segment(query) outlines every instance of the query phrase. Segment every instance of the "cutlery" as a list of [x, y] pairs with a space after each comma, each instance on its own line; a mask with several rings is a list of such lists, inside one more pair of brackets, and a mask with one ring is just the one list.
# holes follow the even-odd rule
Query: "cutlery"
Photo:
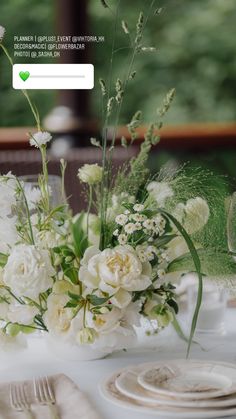
[[24, 412], [26, 418], [30, 419], [34, 419], [31, 411], [29, 401], [28, 403], [26, 394], [23, 382], [18, 384], [11, 384], [10, 387], [10, 401], [11, 407], [15, 410], [20, 412]]
[[59, 419], [59, 418], [56, 407], [56, 400], [50, 383], [48, 379], [48, 377], [41, 377], [37, 379], [34, 379], [34, 391], [35, 397], [38, 403], [42, 405], [46, 405], [50, 409], [51, 415], [53, 419]]

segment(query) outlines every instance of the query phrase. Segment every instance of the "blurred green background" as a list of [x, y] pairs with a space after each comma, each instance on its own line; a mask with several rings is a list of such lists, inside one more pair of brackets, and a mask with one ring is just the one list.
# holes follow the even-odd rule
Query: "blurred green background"
[[[158, 2], [158, 7], [163, 7], [162, 13], [151, 18], [145, 34], [145, 46], [157, 46], [158, 52], [141, 54], [134, 65], [138, 73], [136, 79], [131, 84], [123, 109], [122, 122], [126, 122], [136, 109], [143, 109], [145, 120], [150, 121], [167, 90], [175, 86], [177, 93], [175, 102], [167, 119], [167, 123], [209, 122], [236, 121], [236, 47], [235, 38], [236, 4], [234, 0], [162, 0]], [[54, 12], [54, 3], [47, 0], [10, 0], [0, 3], [0, 24], [7, 28], [6, 45], [13, 55], [13, 35], [41, 34], [50, 35], [55, 32]], [[0, 126], [33, 125], [32, 117], [20, 93], [11, 89], [11, 73], [5, 58], [1, 57], [0, 66], [0, 89], [1, 101]], [[110, 12], [102, 7], [100, 0], [89, 0], [90, 34], [105, 35], [106, 40], [105, 44], [91, 46], [91, 60], [95, 65], [96, 79], [107, 76], [111, 46], [111, 34], [112, 16]], [[134, 30], [140, 9], [146, 11], [151, 0], [139, 0], [133, 1], [121, 0], [120, 19], [125, 19], [129, 24], [130, 30]], [[43, 116], [47, 114], [56, 101], [56, 92], [35, 91], [31, 94]], [[129, 50], [125, 49], [116, 54], [114, 79], [118, 76], [122, 77]], [[96, 81], [96, 88], [92, 93], [92, 107], [94, 116], [99, 117], [100, 100], [98, 84]], [[119, 25], [119, 34], [117, 46], [124, 47], [128, 46], [128, 39]], [[109, 0], [110, 5], [114, 5], [117, 0]], [[24, 62], [24, 60], [17, 58], [15, 62]], [[47, 59], [38, 62], [51, 62]]]

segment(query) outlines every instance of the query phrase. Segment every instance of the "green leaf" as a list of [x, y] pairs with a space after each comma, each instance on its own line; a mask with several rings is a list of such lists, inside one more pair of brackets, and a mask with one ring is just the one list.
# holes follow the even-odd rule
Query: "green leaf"
[[89, 294], [91, 295], [87, 295], [87, 299], [91, 304], [95, 306], [99, 306], [104, 304], [111, 298], [110, 296], [105, 298], [99, 297], [95, 296], [97, 295]]
[[196, 271], [198, 275], [198, 288], [197, 299], [195, 308], [192, 320], [190, 334], [188, 343], [187, 354], [187, 358], [188, 358], [190, 351], [191, 346], [196, 328], [197, 322], [202, 301], [203, 285], [200, 259], [197, 251], [190, 237], [185, 229], [173, 215], [164, 210], [160, 209], [160, 213], [168, 218], [174, 224], [185, 240], [190, 252], [194, 265]]
[[67, 264], [64, 261], [61, 265], [65, 276], [69, 278], [73, 284], [78, 284], [78, 270], [71, 265]]
[[73, 300], [70, 301], [63, 307], [68, 308], [76, 308], [80, 303], [74, 300], [72, 301]]
[[87, 236], [82, 227], [84, 215], [84, 213], [81, 213], [81, 214], [76, 221], [77, 222], [72, 223], [72, 232], [76, 256], [82, 258], [85, 251], [88, 246], [88, 240]]
[[178, 236], [176, 235], [175, 235], [171, 234], [173, 235], [168, 235], [162, 236], [156, 240], [155, 239], [155, 244], [157, 247], [161, 247], [166, 245], [167, 244], [172, 240]]
[[70, 298], [74, 300], [79, 302], [80, 301], [84, 299], [81, 295], [76, 294], [72, 293], [69, 291], [68, 290], [68, 294]]
[[171, 307], [172, 307], [175, 313], [178, 314], [179, 308], [177, 302], [173, 299], [171, 299], [167, 301], [167, 304]]
[[[217, 277], [222, 276], [236, 275], [236, 264], [234, 259], [232, 255], [225, 251], [217, 249], [198, 249], [198, 255], [200, 259], [201, 265], [202, 273], [208, 276], [213, 276]], [[194, 265], [193, 260], [190, 253], [185, 253], [185, 254], [175, 259], [169, 264], [168, 268], [168, 272], [174, 272], [178, 271], [185, 272], [189, 272], [194, 270]]]
[[8, 256], [2, 253], [0, 253], [0, 265], [1, 267], [5, 267], [6, 264], [8, 260]]

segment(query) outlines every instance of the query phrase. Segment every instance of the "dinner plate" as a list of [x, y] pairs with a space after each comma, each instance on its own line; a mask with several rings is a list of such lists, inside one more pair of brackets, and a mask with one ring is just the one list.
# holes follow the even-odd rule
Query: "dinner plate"
[[138, 374], [137, 380], [140, 385], [147, 390], [154, 392], [160, 395], [182, 399], [201, 400], [225, 396], [236, 393], [236, 365], [217, 362], [194, 360], [174, 360], [165, 362], [157, 363], [150, 367], [148, 367]]
[[115, 383], [117, 378], [124, 369], [115, 373], [111, 376], [100, 382], [99, 387], [100, 393], [107, 401], [111, 402], [116, 405], [123, 408], [132, 410], [147, 415], [151, 415], [161, 419], [161, 418], [178, 419], [215, 419], [225, 417], [236, 417], [236, 408], [207, 408], [203, 409], [195, 408], [186, 408], [178, 407], [164, 406], [158, 403], [152, 406], [150, 404], [136, 400], [126, 396], [120, 392], [117, 388]]
[[140, 372], [140, 367], [135, 367], [135, 366], [130, 369], [124, 371], [117, 375], [115, 383], [116, 388], [124, 395], [133, 399], [153, 405], [158, 404], [164, 406], [189, 407], [197, 408], [214, 407], [225, 407], [236, 406], [236, 394], [234, 394], [216, 399], [196, 400], [198, 401], [170, 398], [149, 391], [140, 386], [137, 380], [138, 373]]

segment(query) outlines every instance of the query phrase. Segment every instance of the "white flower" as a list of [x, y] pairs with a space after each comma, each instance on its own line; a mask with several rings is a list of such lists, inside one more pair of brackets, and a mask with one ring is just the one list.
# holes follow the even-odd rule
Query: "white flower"
[[66, 334], [66, 335], [70, 332], [72, 317], [73, 319], [73, 312], [71, 308], [65, 308], [65, 306], [69, 300], [69, 296], [65, 294], [59, 294], [51, 293], [47, 300], [47, 310], [44, 315], [44, 320], [47, 327], [50, 333], [57, 335], [62, 335]]
[[32, 135], [32, 136], [30, 139], [30, 145], [32, 146], [36, 146], [34, 147], [39, 148], [44, 145], [45, 145], [49, 142], [50, 142], [52, 138], [51, 134], [45, 131], [44, 132], [40, 131], [36, 133]]
[[113, 233], [113, 234], [115, 237], [119, 236], [119, 231], [117, 228]]
[[79, 271], [80, 280], [88, 287], [92, 289], [97, 288], [104, 292], [106, 292], [112, 296], [121, 289], [128, 292], [145, 290], [151, 283], [151, 265], [147, 262], [142, 264], [133, 248], [128, 245], [123, 246], [118, 246], [112, 249], [105, 249], [102, 252], [94, 247], [88, 248], [85, 252], [84, 257], [81, 262], [81, 267]]
[[173, 190], [167, 182], [160, 182], [152, 181], [147, 187], [147, 189], [151, 196], [153, 196], [155, 200], [156, 200], [160, 207], [164, 206], [165, 204], [166, 199], [173, 196], [174, 194]]
[[54, 269], [51, 264], [50, 255], [47, 250], [41, 250], [32, 245], [21, 244], [14, 247], [9, 257], [6, 265], [4, 269], [3, 279], [5, 284], [10, 287], [14, 294], [18, 296], [24, 296], [37, 299], [39, 294], [48, 290], [52, 286], [53, 282], [52, 277], [55, 273]]
[[135, 211], [140, 212], [144, 210], [144, 205], [142, 204], [135, 204], [133, 208], [134, 210]]
[[136, 231], [136, 227], [134, 223], [129, 223], [125, 225], [124, 229], [127, 234], [131, 234]]
[[3, 176], [0, 176], [0, 216], [3, 217], [10, 215], [11, 215], [12, 211], [12, 207], [16, 205], [16, 195], [15, 197], [17, 185], [15, 177], [10, 173], [7, 174]]
[[127, 208], [124, 212], [125, 215], [129, 215], [130, 213], [130, 212]]
[[141, 222], [145, 221], [147, 217], [145, 215], [141, 214], [131, 214], [129, 218], [132, 219], [137, 222]]
[[118, 236], [118, 240], [121, 245], [123, 245], [127, 243], [127, 235], [123, 234], [121, 234]]
[[153, 220], [152, 219], [148, 219], [144, 221], [143, 226], [145, 229], [149, 230], [153, 230], [155, 228], [155, 224]]
[[24, 191], [27, 202], [29, 209], [30, 210], [31, 210], [35, 209], [36, 205], [41, 201], [42, 197], [40, 188], [36, 187], [33, 187], [32, 189], [31, 185], [30, 185], [26, 183], [24, 186]]
[[189, 234], [192, 234], [204, 227], [204, 226], [207, 222], [209, 218], [210, 212], [209, 207], [206, 201], [200, 197], [195, 197], [197, 198], [189, 199], [187, 202], [185, 206], [185, 211], [184, 226]]
[[135, 229], [139, 231], [140, 230], [142, 230], [142, 226], [141, 223], [137, 222], [135, 224]]
[[15, 217], [11, 218], [5, 217], [7, 218], [0, 218], [0, 252], [6, 254], [10, 253], [9, 252], [11, 247], [14, 246], [19, 238], [17, 234], [16, 225], [16, 219]]
[[0, 43], [3, 39], [5, 34], [5, 28], [4, 27], [0, 25]]
[[89, 311], [87, 312], [86, 317], [86, 323], [89, 328], [93, 328], [97, 333], [108, 332], [109, 332], [115, 329], [121, 323], [119, 323], [122, 317], [122, 312], [119, 308], [113, 307], [112, 310], [105, 314], [99, 314], [95, 316], [94, 315], [94, 314]]
[[34, 236], [35, 238], [35, 242], [38, 247], [42, 249], [51, 249], [60, 245], [61, 243], [62, 245], [62, 237], [60, 234], [53, 230], [43, 230], [39, 231], [35, 231]]
[[12, 304], [9, 306], [9, 310], [7, 316], [10, 322], [15, 323], [19, 323], [25, 325], [31, 325], [36, 314], [38, 314], [38, 310], [36, 307], [27, 305], [16, 304]]
[[128, 219], [127, 215], [123, 214], [119, 214], [115, 219], [116, 223], [123, 226], [124, 225], [125, 225], [128, 220]]
[[97, 184], [95, 183], [100, 183], [102, 179], [103, 171], [102, 167], [97, 164], [85, 164], [80, 168], [78, 172], [78, 176], [81, 181], [81, 182], [86, 183], [90, 185]]
[[92, 344], [94, 341], [96, 337], [96, 335], [95, 331], [91, 328], [86, 327], [79, 331], [76, 337], [77, 342], [82, 345], [85, 344]]

